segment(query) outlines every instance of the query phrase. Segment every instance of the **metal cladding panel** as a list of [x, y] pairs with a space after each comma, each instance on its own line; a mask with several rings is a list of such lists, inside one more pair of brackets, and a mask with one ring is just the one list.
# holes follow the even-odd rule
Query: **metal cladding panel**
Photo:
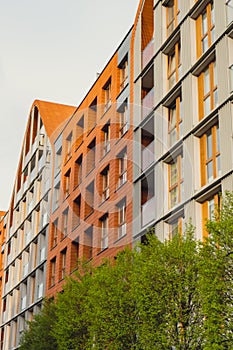
[[138, 80], [137, 81], [134, 85], [134, 96], [133, 113], [133, 126], [134, 128], [138, 126], [140, 124], [141, 120], [141, 82], [142, 81]]
[[231, 191], [232, 193], [233, 189], [233, 174], [230, 175], [222, 180], [222, 191], [224, 195], [225, 191]]
[[188, 200], [194, 193], [195, 173], [199, 172], [199, 164], [195, 164], [194, 159], [194, 142], [193, 137], [195, 137], [191, 135], [186, 139], [184, 140], [183, 145], [183, 153], [184, 173], [184, 200]]
[[118, 51], [118, 65], [119, 65], [127, 54], [127, 53], [129, 54], [130, 47], [131, 41], [131, 32], [130, 32], [121, 45]]
[[192, 46], [187, 44], [190, 42], [191, 32], [191, 18], [188, 18], [181, 26], [181, 59], [182, 71], [182, 75], [184, 75], [189, 69], [191, 65], [191, 54]]
[[157, 207], [156, 214], [156, 221], [164, 215], [165, 207], [168, 205], [165, 203], [166, 199], [165, 196], [166, 190], [165, 190], [167, 182], [166, 179], [166, 174], [164, 171], [163, 163], [161, 163], [163, 162], [157, 163], [155, 167], [155, 191]]
[[[196, 116], [195, 119], [197, 119], [198, 111], [198, 106], [197, 102], [194, 97], [195, 94], [193, 90], [193, 80], [194, 78], [190, 73], [182, 83], [182, 100], [183, 120], [183, 133], [184, 135], [193, 127], [194, 123], [193, 118], [194, 120], [194, 115]], [[184, 116], [189, 116], [187, 117]]]
[[216, 38], [218, 38], [224, 31], [226, 27], [227, 20], [226, 19], [226, 9], [227, 11], [226, 1], [215, 0], [214, 3], [215, 18], [216, 34]]
[[163, 153], [167, 151], [167, 136], [168, 128], [167, 130], [168, 124], [168, 120], [167, 111], [161, 106], [154, 112], [155, 132], [155, 153], [156, 159], [160, 158], [161, 157]]
[[164, 89], [164, 84], [166, 84], [166, 80], [164, 79], [163, 70], [163, 55], [161, 51], [155, 58], [154, 63], [154, 77], [155, 87], [155, 91], [154, 102], [156, 106], [162, 98], [163, 96], [163, 92], [165, 88]]
[[194, 223], [196, 222], [196, 217], [195, 204], [195, 200], [193, 200], [189, 201], [186, 205], [185, 203], [184, 209], [184, 213], [185, 223], [187, 223], [188, 224], [189, 222]]
[[160, 48], [162, 44], [163, 25], [162, 18], [163, 20], [162, 12], [163, 8], [161, 2], [160, 2], [156, 7], [154, 11], [154, 31], [155, 35], [154, 48], [154, 52], [157, 52]]
[[141, 71], [141, 17], [139, 17], [135, 33], [134, 46], [134, 78], [138, 77], [140, 75]]
[[222, 40], [217, 44], [216, 49], [216, 59], [217, 67], [216, 65], [217, 74], [218, 96], [219, 104], [225, 101], [229, 95], [230, 88], [229, 85], [229, 65], [228, 44], [228, 40], [226, 36], [222, 38]]
[[228, 102], [227, 104], [223, 106], [219, 112], [219, 120], [220, 142], [220, 149], [221, 169], [222, 175], [223, 175], [232, 170], [233, 166], [233, 133], [232, 112], [232, 106], [231, 102]]
[[133, 199], [134, 197], [133, 204], [133, 235], [136, 236], [141, 230], [141, 215], [140, 204], [141, 200], [140, 195], [140, 189], [141, 183], [139, 180], [138, 182], [134, 184], [134, 190]]
[[155, 233], [159, 240], [164, 241], [166, 239], [168, 239], [168, 237], [165, 237], [164, 223], [165, 222], [162, 221], [158, 222], [155, 226]]

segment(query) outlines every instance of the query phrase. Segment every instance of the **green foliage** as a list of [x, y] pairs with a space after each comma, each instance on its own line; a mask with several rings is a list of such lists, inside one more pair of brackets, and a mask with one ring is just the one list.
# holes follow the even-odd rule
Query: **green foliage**
[[233, 339], [233, 254], [233, 195], [227, 193], [223, 201], [222, 210], [216, 212], [215, 220], [207, 222], [207, 229], [210, 236], [202, 244], [194, 239], [194, 229], [190, 224], [187, 228], [184, 236], [177, 235], [173, 240], [161, 242], [155, 236], [152, 231], [148, 235], [147, 244], [141, 244], [132, 251], [128, 249], [118, 254], [117, 259], [108, 259], [101, 266], [94, 268], [88, 264], [80, 266], [77, 274], [67, 280], [64, 288], [64, 292], [58, 295], [55, 303], [45, 303], [42, 311], [29, 326], [22, 339], [22, 349], [32, 349], [85, 350], [89, 349], [104, 350], [126, 350], [130, 349], [145, 350], [165, 350], [169, 349], [182, 350], [219, 350], [232, 349]]
[[209, 235], [208, 239], [204, 243], [200, 255], [200, 262], [202, 274], [200, 280], [200, 291], [203, 297], [203, 308], [205, 315], [205, 337], [206, 341], [204, 349], [208, 350], [213, 349], [219, 350], [226, 349], [232, 349], [233, 339], [233, 193], [226, 192], [222, 205], [222, 210], [215, 210], [215, 219], [207, 223], [207, 228]]
[[53, 337], [52, 332], [53, 325], [56, 323], [56, 319], [55, 310], [56, 306], [53, 301], [45, 300], [43, 304], [43, 308], [41, 312], [34, 317], [33, 321], [28, 323], [28, 328], [24, 332], [22, 337], [20, 341], [20, 349], [25, 350], [57, 350], [57, 343], [55, 337]]

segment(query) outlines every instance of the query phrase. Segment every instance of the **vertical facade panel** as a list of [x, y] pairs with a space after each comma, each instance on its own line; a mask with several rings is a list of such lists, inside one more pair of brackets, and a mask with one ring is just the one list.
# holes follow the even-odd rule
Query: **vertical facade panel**
[[218, 103], [220, 104], [228, 97], [229, 93], [229, 71], [228, 44], [228, 40], [227, 36], [224, 36], [218, 43], [216, 47], [216, 65], [217, 75], [218, 97]]
[[222, 174], [223, 175], [230, 171], [233, 167], [233, 135], [232, 114], [232, 105], [229, 101], [227, 104], [223, 106], [219, 112], [220, 145], [221, 172]]

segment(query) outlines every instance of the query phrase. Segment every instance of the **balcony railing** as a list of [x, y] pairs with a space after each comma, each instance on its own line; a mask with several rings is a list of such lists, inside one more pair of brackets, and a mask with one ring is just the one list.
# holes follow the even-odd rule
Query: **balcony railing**
[[152, 39], [145, 48], [142, 53], [142, 69], [147, 65], [153, 56], [154, 54], [154, 39]]
[[155, 197], [153, 197], [150, 199], [141, 206], [141, 221], [142, 227], [143, 227], [152, 221], [155, 217]]
[[147, 145], [149, 146], [143, 148], [142, 151], [142, 155], [141, 162], [142, 170], [144, 171], [149, 165], [153, 163], [154, 159], [154, 141]]
[[143, 119], [150, 113], [154, 106], [154, 89], [153, 87], [143, 99], [142, 102], [142, 119]]

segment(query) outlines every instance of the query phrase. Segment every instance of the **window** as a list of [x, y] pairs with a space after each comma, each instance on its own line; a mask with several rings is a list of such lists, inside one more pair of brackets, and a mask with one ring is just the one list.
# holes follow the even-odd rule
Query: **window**
[[55, 173], [54, 175], [56, 176], [58, 172], [62, 171], [61, 170], [62, 160], [62, 147], [60, 147], [56, 153], [55, 160]]
[[67, 237], [68, 231], [68, 215], [69, 209], [67, 208], [62, 214], [62, 238], [61, 236], [62, 240], [66, 235]]
[[81, 204], [81, 195], [80, 195], [74, 200], [73, 205], [73, 211], [72, 215], [73, 213], [72, 222], [72, 229], [75, 229], [80, 223]]
[[87, 186], [86, 190], [85, 203], [85, 217], [91, 214], [94, 210], [94, 181], [93, 181]]
[[153, 161], [154, 163], [154, 118], [152, 118], [142, 127], [141, 132], [141, 165], [143, 172]]
[[104, 92], [104, 112], [105, 112], [110, 108], [111, 104], [111, 78], [110, 78], [103, 88]]
[[88, 145], [87, 149], [87, 153], [88, 151], [86, 159], [87, 163], [86, 165], [87, 169], [87, 174], [93, 170], [95, 166], [95, 151], [96, 141], [95, 139]]
[[125, 148], [118, 156], [119, 170], [119, 187], [124, 184], [127, 180], [127, 153]]
[[126, 201], [125, 199], [123, 200], [117, 204], [118, 214], [118, 239], [122, 237], [126, 234]]
[[78, 159], [75, 161], [75, 165], [74, 172], [75, 170], [74, 177], [74, 187], [76, 187], [81, 184], [82, 180], [82, 160], [83, 158], [81, 154]]
[[128, 55], [126, 55], [126, 56], [123, 60], [121, 64], [119, 65], [120, 71], [120, 90], [123, 90], [128, 83]]
[[102, 129], [103, 146], [103, 156], [107, 154], [110, 150], [110, 125], [108, 122]]
[[50, 286], [54, 286], [55, 285], [56, 269], [56, 258], [53, 258], [50, 263], [51, 269], [50, 285]]
[[69, 160], [71, 156], [72, 146], [72, 131], [66, 139], [66, 154], [65, 161], [68, 161]]
[[142, 110], [142, 119], [143, 119], [153, 110], [154, 106], [154, 67], [152, 66], [144, 75], [142, 78], [141, 87], [141, 96], [142, 102], [141, 100]]
[[177, 97], [173, 104], [170, 106], [168, 110], [169, 118], [168, 122], [169, 122], [168, 128], [170, 145], [171, 146], [179, 140], [182, 136], [182, 121], [183, 123], [182, 116], [182, 102], [181, 97]]
[[119, 116], [119, 136], [121, 137], [125, 134], [129, 127], [129, 113], [128, 106], [128, 102], [127, 98], [123, 104], [122, 104], [118, 110]]
[[78, 267], [79, 253], [79, 237], [77, 237], [73, 242], [72, 240], [71, 249], [71, 271], [72, 271]]
[[93, 227], [91, 226], [85, 231], [84, 232], [84, 256], [87, 260], [92, 258], [93, 254]]
[[65, 197], [69, 196], [70, 192], [70, 181], [71, 169], [70, 169], [65, 173], [64, 178], [64, 197], [67, 198]]
[[219, 126], [215, 125], [202, 136], [201, 141], [201, 166], [202, 172], [201, 181], [202, 185], [206, 185], [205, 184], [210, 182], [218, 176], [219, 176], [221, 172], [220, 155], [220, 147]]
[[52, 248], [56, 246], [58, 242], [58, 219], [57, 219], [53, 222], [52, 227], [52, 243], [51, 241], [52, 245], [51, 243]]
[[180, 155], [175, 158], [171, 164], [169, 164], [169, 188], [170, 202], [170, 206], [171, 208], [182, 201], [183, 199], [183, 159], [181, 155]]
[[154, 171], [151, 171], [151, 172], [144, 176], [141, 181], [141, 220], [142, 226], [144, 226], [150, 222], [152, 221], [155, 216], [155, 188]]
[[206, 200], [202, 205], [202, 212], [203, 232], [203, 236], [206, 237], [208, 233], [207, 234], [206, 225], [206, 219], [210, 220], [214, 219], [215, 215], [215, 210], [221, 206], [221, 193], [217, 193]]
[[54, 190], [54, 210], [58, 208], [59, 204], [60, 196], [60, 182], [59, 182], [55, 185]]
[[76, 149], [80, 146], [83, 141], [84, 127], [84, 116], [82, 116], [79, 120], [77, 124], [76, 125], [76, 138], [75, 147]]
[[61, 253], [60, 262], [61, 260], [61, 265], [60, 278], [63, 279], [64, 279], [64, 278], [66, 274], [66, 249], [64, 249]]
[[198, 58], [202, 54], [206, 52], [207, 50], [215, 40], [215, 26], [214, 9], [213, 2], [210, 2], [200, 16], [198, 17], [197, 22], [197, 52]]
[[102, 201], [108, 200], [110, 191], [109, 186], [109, 166], [108, 166], [101, 172], [102, 180]]
[[169, 238], [171, 239], [175, 237], [177, 234], [182, 235], [184, 230], [183, 231], [184, 219], [183, 217], [179, 217], [169, 223]]
[[168, 80], [168, 87], [169, 89], [172, 88], [179, 79], [181, 75], [181, 71], [180, 52], [180, 43], [176, 43], [172, 50], [168, 55], [168, 70], [167, 74]]
[[167, 26], [166, 24], [167, 30], [167, 36], [169, 36], [177, 26], [179, 24], [180, 20], [180, 0], [171, 0], [168, 5], [167, 8]]
[[199, 118], [201, 119], [208, 114], [217, 106], [218, 102], [217, 80], [216, 77], [216, 62], [211, 62], [207, 67], [200, 75], [198, 79], [199, 89]]
[[108, 246], [108, 216], [107, 214], [105, 215], [100, 219], [101, 225], [101, 250], [103, 250], [107, 248]]
[[95, 127], [97, 118], [97, 97], [96, 97], [91, 104], [88, 109], [88, 123], [87, 129], [88, 127], [88, 134]]

